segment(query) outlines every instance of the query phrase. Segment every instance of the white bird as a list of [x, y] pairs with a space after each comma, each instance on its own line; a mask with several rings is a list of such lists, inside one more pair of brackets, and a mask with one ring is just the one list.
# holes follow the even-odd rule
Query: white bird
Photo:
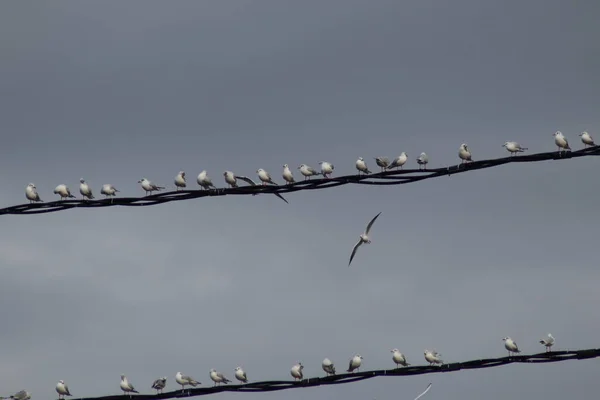
[[329, 175], [333, 173], [334, 167], [334, 165], [328, 162], [324, 161], [320, 161], [319, 163], [321, 166], [321, 175], [325, 178], [329, 178]]
[[205, 170], [201, 171], [197, 178], [197, 182], [202, 188], [207, 190], [211, 188], [216, 188], [213, 184], [211, 179], [207, 176], [207, 172], [208, 171]]
[[553, 135], [555, 139], [555, 144], [557, 145], [559, 153], [560, 153], [564, 150], [571, 150], [567, 140], [564, 136], [561, 131], [556, 131]]
[[67, 385], [63, 380], [59, 380], [55, 388], [56, 392], [59, 394], [59, 399], [62, 398], [64, 399], [65, 396], [72, 396]]
[[16, 400], [27, 400], [31, 399], [31, 393], [25, 390], [22, 390], [8, 397], [8, 398]]
[[426, 361], [430, 363], [430, 365], [439, 364], [443, 364], [443, 360], [441, 358], [441, 354], [434, 350], [433, 351], [425, 350], [424, 352], [424, 356], [426, 360]]
[[175, 190], [179, 191], [181, 189], [179, 188], [184, 188], [188, 185], [186, 183], [185, 172], [183, 171], [179, 171], [179, 172], [174, 179], [174, 183], [177, 189]]
[[290, 372], [294, 380], [302, 380], [303, 378], [303, 373], [302, 371], [304, 367], [301, 362], [299, 362], [292, 367]]
[[581, 141], [584, 143], [584, 147], [587, 148], [588, 144], [590, 146], [595, 146], [594, 140], [593, 139], [590, 134], [586, 131], [584, 131], [578, 135], [581, 137]]
[[177, 372], [175, 379], [178, 384], [182, 386], [182, 392], [187, 384], [191, 386], [194, 387], [201, 384], [201, 382], [197, 381], [190, 376], [184, 375], [180, 372]]
[[429, 159], [426, 153], [424, 152], [422, 152], [418, 158], [416, 160], [419, 165], [419, 169], [426, 169], [429, 161]]
[[402, 152], [399, 156], [395, 158], [387, 168], [388, 169], [396, 168], [400, 167], [401, 170], [403, 166], [406, 163], [408, 158], [406, 153]]
[[223, 373], [219, 372], [218, 372], [214, 369], [210, 369], [210, 375], [211, 381], [212, 379], [215, 384], [215, 386], [220, 383], [226, 383], [224, 384], [231, 382], [230, 380], [225, 377]]
[[424, 395], [429, 391], [432, 385], [432, 383], [429, 383], [427, 387], [424, 392], [423, 392], [414, 399], [415, 400], [417, 400]]
[[128, 380], [124, 374], [121, 377], [120, 387], [123, 392], [126, 393], [139, 393], [134, 387]]
[[157, 395], [160, 391], [161, 394], [166, 386], [167, 377], [161, 377], [163, 378], [159, 378], [154, 381], [151, 387], [157, 391]]
[[53, 193], [59, 195], [62, 201], [66, 198], [75, 198], [75, 196], [71, 194], [70, 190], [68, 188], [65, 184], [60, 184], [55, 188]]
[[362, 363], [362, 361], [363, 357], [357, 354], [349, 361], [349, 366], [347, 372], [351, 373], [352, 372], [356, 369], [357, 371], [359, 370]]
[[460, 159], [461, 159], [461, 163], [470, 162], [472, 162], [472, 156], [467, 144], [464, 143], [460, 145], [458, 154]]
[[295, 182], [292, 171], [290, 169], [288, 165], [289, 164], [284, 164], [283, 167], [284, 169], [282, 175], [283, 179], [287, 182], [285, 183], [288, 184], [295, 183]]
[[368, 168], [363, 158], [361, 157], [359, 157], [356, 162], [355, 165], [356, 168], [359, 172], [359, 176], [361, 173], [362, 172], [366, 174], [370, 174], [371, 172]]
[[328, 376], [331, 375], [335, 375], [336, 373], [335, 367], [333, 363], [329, 358], [325, 358], [322, 362], [322, 369], [325, 371]]
[[256, 171], [260, 180], [262, 181], [262, 185], [267, 185], [265, 184], [270, 183], [274, 185], [278, 185], [272, 179], [269, 173], [265, 170], [261, 168]]
[[103, 184], [101, 191], [101, 194], [104, 194], [106, 197], [107, 198], [111, 196], [115, 196], [117, 192], [121, 192], [115, 188], [112, 184]]
[[405, 367], [410, 365], [407, 361], [405, 356], [397, 349], [393, 349], [392, 351], [391, 349], [392, 357], [392, 358], [395, 363], [397, 368], [398, 368], [398, 364], [399, 365], [405, 366]]
[[349, 262], [348, 266], [349, 266], [353, 259], [358, 248], [359, 247], [364, 243], [370, 244], [372, 242], [371, 241], [368, 235], [369, 235], [372, 226], [375, 221], [381, 213], [380, 211], [368, 224], [364, 233], [361, 234], [358, 241], [353, 248]]
[[37, 189], [34, 183], [29, 183], [26, 188], [26, 198], [30, 200], [30, 203], [37, 202], [43, 202], [37, 192]]
[[507, 148], [505, 149], [510, 152], [511, 156], [512, 156], [519, 152], [523, 152], [528, 149], [528, 148], [523, 147], [516, 142], [514, 141], [508, 141], [503, 144], [503, 147]]
[[383, 172], [390, 164], [388, 157], [375, 157], [376, 163], [381, 169], [381, 172]]
[[551, 347], [553, 346], [555, 342], [555, 338], [549, 333], [546, 338], [541, 339], [539, 342], [541, 344], [545, 346], [546, 350], [546, 352], [550, 352], [551, 351]]
[[145, 190], [146, 194], [146, 196], [149, 192], [151, 196], [153, 191], [160, 191], [161, 189], [165, 189], [165, 187], [158, 186], [154, 184], [146, 178], [143, 178], [137, 182], [142, 184], [141, 185], [144, 190]]
[[236, 188], [238, 187], [237, 183], [237, 179], [234, 173], [230, 171], [225, 171], [223, 174], [225, 180], [228, 185], [232, 188]]
[[86, 196], [89, 200], [94, 199], [93, 195], [92, 190], [83, 178], [81, 178], [80, 181], [79, 191], [82, 196], [82, 197], [85, 201]]
[[504, 345], [507, 350], [508, 350], [509, 356], [510, 358], [511, 353], [520, 353], [520, 351], [518, 347], [516, 342], [509, 337], [506, 337], [502, 339], [505, 343]]
[[298, 168], [303, 176], [305, 177], [304, 179], [305, 181], [308, 177], [309, 181], [311, 176], [317, 176], [321, 174], [315, 170], [311, 167], [305, 164], [301, 164]]
[[243, 383], [247, 383], [248, 381], [247, 376], [244, 370], [240, 367], [236, 367], [235, 370], [235, 376], [239, 381]]

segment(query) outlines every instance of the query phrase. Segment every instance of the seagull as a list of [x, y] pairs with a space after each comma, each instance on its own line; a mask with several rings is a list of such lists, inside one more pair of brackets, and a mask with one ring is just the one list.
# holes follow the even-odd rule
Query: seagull
[[470, 162], [474, 161], [472, 159], [471, 153], [467, 145], [467, 144], [464, 143], [460, 145], [458, 154], [460, 159], [462, 160], [461, 163]]
[[215, 386], [220, 383], [226, 383], [232, 382], [224, 376], [225, 375], [220, 372], [218, 372], [214, 369], [210, 369], [210, 376], [211, 380], [213, 380], [215, 384], [214, 383]]
[[419, 165], [419, 169], [426, 169], [429, 161], [429, 159], [426, 153], [424, 152], [422, 152], [418, 158], [416, 160]]
[[360, 368], [362, 361], [363, 357], [357, 354], [349, 361], [349, 366], [347, 372], [353, 372], [356, 368], [357, 372]]
[[417, 400], [424, 395], [429, 391], [432, 385], [432, 383], [429, 383], [427, 387], [424, 392], [423, 392], [414, 399], [415, 400]]
[[553, 135], [555, 138], [555, 144], [557, 145], [559, 153], [560, 153], [564, 150], [568, 150], [570, 151], [571, 149], [566, 138], [564, 136], [561, 131], [556, 131]]
[[248, 381], [245, 371], [240, 367], [236, 367], [235, 370], [235, 376], [239, 381], [243, 383], [247, 383]]
[[355, 165], [356, 168], [359, 172], [359, 176], [361, 173], [362, 172], [366, 174], [370, 174], [371, 172], [368, 168], [363, 158], [361, 157], [359, 157], [356, 162]]
[[269, 173], [263, 169], [261, 168], [256, 171], [258, 175], [260, 180], [262, 181], [262, 185], [267, 185], [265, 184], [270, 183], [274, 185], [277, 185], [272, 179]]
[[62, 398], [64, 399], [65, 396], [72, 396], [67, 385], [63, 380], [59, 380], [57, 384], [56, 385], [55, 389], [59, 395], [59, 399]]
[[504, 347], [508, 350], [509, 356], [510, 358], [511, 354], [512, 353], [520, 353], [520, 351], [515, 341], [513, 341], [510, 337], [506, 337], [502, 339], [505, 343]]
[[381, 169], [381, 172], [383, 172], [390, 164], [388, 157], [375, 157], [376, 163]]
[[163, 378], [159, 378], [154, 381], [151, 387], [157, 391], [157, 395], [160, 391], [161, 394], [163, 391], [163, 390], [166, 386], [166, 382], [167, 378], [165, 377], [161, 377]]
[[60, 195], [61, 200], [63, 200], [66, 198], [75, 198], [75, 196], [71, 194], [70, 190], [68, 188], [65, 184], [60, 184], [55, 188], [53, 193], [56, 194]]
[[400, 365], [405, 366], [405, 367], [410, 365], [407, 361], [405, 356], [397, 349], [390, 350], [393, 355], [392, 358], [395, 363], [397, 368], [399, 368], [398, 365]]
[[505, 149], [510, 152], [512, 156], [519, 152], [523, 152], [529, 148], [521, 147], [517, 142], [513, 141], [508, 141], [503, 144], [503, 147], [507, 148]]
[[[238, 179], [242, 180], [246, 182], [252, 186], [258, 186], [256, 182], [255, 182], [251, 179], [245, 176], [235, 176], [236, 179]], [[289, 204], [288, 202], [281, 194], [274, 192], [273, 194], [284, 201], [285, 202]], [[257, 194], [259, 193], [253, 193], [253, 196]]]
[[328, 162], [324, 161], [320, 161], [319, 163], [321, 166], [321, 176], [322, 174], [324, 178], [329, 178], [328, 174], [329, 175], [332, 174], [334, 169], [334, 165]]
[[295, 183], [295, 182], [292, 171], [290, 169], [288, 165], [289, 164], [284, 164], [283, 167], [284, 169], [282, 175], [283, 179], [286, 181], [286, 185], [289, 184]]
[[121, 375], [121, 378], [120, 387], [124, 393], [124, 394], [128, 392], [133, 393], [139, 393], [127, 379], [125, 375]]
[[320, 175], [320, 173], [315, 170], [311, 167], [305, 164], [301, 164], [298, 168], [303, 176], [305, 177], [304, 180], [309, 179], [310, 181], [310, 177]]
[[120, 192], [111, 184], [105, 184], [102, 186], [101, 193], [102, 195], [103, 193], [106, 197], [107, 198], [111, 196], [115, 196], [117, 192]]
[[187, 186], [186, 183], [185, 172], [183, 171], [179, 171], [174, 180], [174, 183], [177, 189], [175, 190], [179, 191], [181, 189], [179, 188], [184, 188]]
[[211, 179], [207, 176], [207, 172], [208, 171], [205, 170], [201, 171], [197, 178], [197, 182], [202, 188], [207, 190], [211, 188], [216, 188], [213, 184]]
[[8, 398], [18, 400], [27, 400], [31, 399], [31, 393], [25, 390], [22, 390], [12, 395], [6, 398]]
[[403, 166], [407, 161], [407, 154], [403, 151], [399, 156], [395, 158], [387, 168], [388, 169], [396, 168], [400, 167], [401, 170]]
[[161, 187], [154, 184], [146, 178], [143, 178], [137, 182], [142, 184], [141, 185], [144, 190], [145, 190], [146, 194], [146, 196], [149, 192], [151, 196], [153, 191], [160, 191], [161, 189], [165, 189], [165, 187]]
[[331, 375], [335, 375], [336, 373], [335, 367], [333, 363], [330, 359], [326, 358], [322, 361], [322, 369], [326, 372], [327, 376]]
[[430, 365], [439, 364], [443, 364], [443, 360], [441, 358], [441, 354], [434, 350], [433, 351], [425, 350], [424, 352], [424, 356], [426, 360]]
[[197, 381], [190, 376], [182, 375], [181, 371], [176, 373], [175, 379], [178, 384], [182, 386], [182, 391], [184, 390], [185, 386], [185, 385], [189, 385], [193, 387], [197, 387], [196, 386], [201, 384], [201, 382]]
[[371, 241], [368, 235], [369, 235], [372, 226], [375, 221], [381, 213], [380, 211], [368, 224], [364, 233], [360, 235], [359, 241], [356, 243], [352, 251], [348, 266], [349, 266], [353, 259], [358, 248], [359, 247], [364, 243], [370, 244], [372, 242]]
[[237, 182], [237, 178], [233, 172], [229, 171], [225, 171], [223, 174], [225, 180], [229, 185], [232, 188], [236, 188], [238, 187]]
[[304, 367], [301, 362], [298, 362], [297, 364], [292, 367], [290, 372], [294, 380], [302, 380], [303, 378], [303, 373], [302, 371]]
[[581, 141], [584, 143], [584, 147], [587, 148], [588, 144], [590, 146], [595, 146], [594, 140], [593, 139], [590, 134], [586, 131], [583, 132], [578, 135], [581, 137]]
[[43, 202], [40, 197], [37, 191], [36, 187], [34, 183], [29, 183], [26, 188], [26, 198], [30, 200], [30, 203], [37, 202]]
[[553, 346], [555, 342], [555, 338], [549, 333], [546, 338], [540, 340], [539, 343], [545, 346], [546, 350], [546, 352], [550, 352], [551, 351], [551, 347]]
[[80, 181], [79, 191], [82, 196], [82, 197], [85, 201], [86, 196], [89, 200], [94, 199], [94, 197], [91, 189], [88, 184], [87, 184], [83, 178], [81, 178]]

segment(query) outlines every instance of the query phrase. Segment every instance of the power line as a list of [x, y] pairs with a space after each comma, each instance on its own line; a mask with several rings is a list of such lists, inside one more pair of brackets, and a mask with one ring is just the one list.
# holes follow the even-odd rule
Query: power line
[[139, 400], [169, 399], [183, 397], [192, 397], [224, 392], [264, 392], [349, 383], [377, 377], [388, 376], [392, 377], [420, 375], [434, 373], [452, 372], [469, 369], [482, 369], [516, 363], [530, 364], [560, 362], [570, 360], [582, 360], [600, 357], [600, 348], [595, 349], [573, 350], [547, 352], [530, 355], [520, 355], [491, 359], [482, 359], [432, 366], [427, 365], [402, 367], [398, 369], [368, 371], [342, 374], [323, 377], [307, 378], [300, 381], [269, 381], [255, 382], [239, 385], [225, 385], [200, 388], [193, 388], [156, 394], [122, 395], [82, 398], [77, 398], [72, 400], [128, 400], [132, 398]]
[[325, 189], [348, 184], [373, 185], [399, 185], [476, 170], [489, 168], [511, 163], [522, 163], [569, 159], [588, 156], [600, 156], [600, 146], [594, 146], [575, 151], [561, 152], [557, 151], [477, 161], [440, 168], [432, 169], [408, 169], [392, 170], [364, 175], [348, 175], [344, 176], [300, 181], [287, 185], [257, 185], [246, 177], [237, 177], [250, 183], [250, 185], [236, 188], [221, 188], [202, 190], [183, 190], [159, 193], [143, 197], [126, 197], [92, 200], [63, 200], [41, 203], [23, 204], [0, 209], [0, 215], [19, 215], [55, 212], [75, 208], [91, 208], [121, 206], [148, 206], [183, 200], [230, 195], [244, 195], [273, 194], [279, 197], [287, 203], [282, 194], [305, 190]]

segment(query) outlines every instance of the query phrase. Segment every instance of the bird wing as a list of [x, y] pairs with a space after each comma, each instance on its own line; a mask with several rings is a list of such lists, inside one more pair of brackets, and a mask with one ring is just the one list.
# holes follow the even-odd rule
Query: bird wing
[[365, 234], [368, 235], [370, 231], [372, 226], [375, 221], [379, 216], [382, 213], [380, 212], [371, 220], [367, 226]]
[[351, 255], [348, 265], [349, 267], [351, 263], [359, 246], [362, 244], [362, 240], [359, 239], [359, 240], [355, 245], [352, 251]]
[[424, 395], [429, 391], [432, 385], [432, 383], [429, 383], [429, 384], [425, 390], [424, 392], [423, 392], [414, 399], [415, 400], [417, 400]]

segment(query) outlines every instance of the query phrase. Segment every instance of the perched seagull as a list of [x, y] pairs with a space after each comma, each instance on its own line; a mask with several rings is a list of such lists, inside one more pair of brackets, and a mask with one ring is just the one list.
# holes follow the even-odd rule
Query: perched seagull
[[298, 362], [297, 364], [292, 367], [290, 372], [294, 380], [302, 380], [303, 378], [303, 373], [302, 371], [304, 367], [301, 362]]
[[101, 193], [102, 195], [103, 193], [106, 197], [107, 198], [111, 196], [115, 196], [117, 192], [120, 192], [111, 184], [105, 184], [102, 186]]
[[232, 188], [236, 188], [238, 187], [237, 182], [237, 178], [235, 174], [233, 172], [229, 171], [225, 171], [223, 174], [225, 180], [228, 185]]
[[555, 144], [557, 145], [559, 153], [560, 153], [564, 150], [568, 150], [570, 151], [571, 149], [566, 138], [564, 136], [561, 131], [556, 131], [553, 135], [555, 139]]
[[210, 369], [210, 376], [211, 380], [213, 380], [215, 386], [220, 383], [226, 383], [224, 384], [231, 382], [230, 380], [225, 377], [223, 373], [219, 372], [218, 372], [214, 369]]
[[60, 195], [61, 200], [63, 200], [66, 198], [75, 198], [75, 196], [71, 194], [70, 190], [68, 188], [65, 184], [60, 184], [55, 188], [53, 193], [56, 194]]
[[434, 351], [425, 350], [424, 352], [424, 356], [426, 360], [430, 365], [439, 364], [443, 364], [443, 360], [441, 358], [441, 354], [434, 350]]
[[165, 189], [165, 187], [161, 187], [154, 184], [146, 178], [143, 178], [137, 182], [142, 184], [141, 185], [144, 190], [145, 190], [146, 194], [146, 196], [149, 192], [151, 196], [153, 191], [160, 191], [161, 189]]
[[202, 188], [207, 190], [211, 188], [216, 188], [213, 184], [211, 179], [207, 176], [207, 172], [208, 171], [205, 170], [201, 171], [197, 178], [197, 182]]
[[179, 191], [181, 189], [179, 188], [184, 188], [187, 186], [186, 183], [185, 172], [183, 171], [179, 171], [174, 180], [174, 183], [177, 189], [175, 190]]
[[349, 361], [349, 366], [347, 372], [353, 372], [356, 368], [357, 372], [360, 368], [362, 361], [363, 357], [357, 354]]
[[360, 235], [359, 241], [356, 243], [352, 251], [348, 266], [349, 266], [353, 259], [358, 248], [359, 247], [364, 243], [370, 244], [372, 242], [371, 241], [368, 235], [369, 235], [372, 226], [375, 221], [381, 213], [380, 211], [370, 222], [369, 222], [364, 233]]
[[292, 171], [290, 169], [288, 165], [289, 164], [284, 164], [283, 167], [284, 169], [282, 175], [283, 179], [287, 182], [285, 183], [288, 184], [295, 183], [295, 182]]
[[508, 141], [503, 144], [503, 147], [507, 148], [505, 149], [510, 152], [511, 156], [512, 156], [519, 152], [523, 152], [529, 148], [521, 147], [517, 142], [513, 141]]
[[415, 400], [417, 400], [424, 395], [429, 391], [432, 385], [432, 383], [429, 383], [427, 387], [424, 392], [423, 392], [414, 399]]
[[21, 390], [13, 395], [9, 396], [8, 398], [16, 400], [27, 400], [31, 399], [31, 393], [25, 390]]
[[[258, 186], [256, 182], [255, 182], [251, 179], [245, 176], [235, 176], [236, 179], [238, 179], [242, 180], [246, 182], [252, 186]], [[289, 204], [287, 200], [280, 194], [275, 192], [274, 195], [281, 199], [285, 202]], [[253, 196], [257, 194], [259, 193], [253, 193]]]
[[390, 164], [388, 157], [375, 157], [376, 163], [381, 169], [381, 172], [383, 172]]
[[363, 158], [361, 157], [359, 157], [356, 162], [355, 165], [356, 168], [359, 172], [359, 176], [361, 173], [362, 172], [366, 174], [370, 174], [371, 172], [368, 168]]
[[467, 144], [464, 143], [460, 145], [458, 154], [460, 159], [461, 159], [461, 163], [470, 162], [472, 162], [472, 156]]
[[551, 347], [553, 346], [555, 342], [555, 338], [549, 333], [546, 338], [540, 340], [539, 343], [545, 346], [546, 350], [546, 352], [550, 352], [551, 351]]
[[37, 191], [36, 187], [34, 183], [29, 183], [26, 188], [26, 198], [30, 200], [30, 203], [37, 202], [43, 202], [40, 197]]
[[330, 359], [326, 358], [322, 361], [322, 369], [326, 372], [327, 376], [331, 375], [335, 375], [336, 373], [335, 367], [333, 363]]
[[510, 337], [506, 337], [502, 339], [505, 343], [504, 345], [507, 350], [508, 350], [509, 356], [510, 357], [512, 352], [513, 353], [520, 353], [520, 351], [515, 341], [513, 341]]
[[593, 139], [590, 134], [586, 131], [583, 132], [578, 135], [581, 137], [581, 141], [584, 143], [584, 147], [587, 148], [588, 144], [590, 146], [595, 146], [594, 140]]
[[424, 152], [422, 152], [418, 158], [416, 160], [419, 165], [419, 169], [426, 169], [429, 161], [429, 159], [426, 153]]
[[175, 379], [178, 384], [182, 386], [182, 392], [184, 389], [186, 384], [194, 387], [201, 384], [199, 381], [197, 381], [190, 376], [184, 375], [183, 376], [181, 372], [177, 372]]
[[56, 385], [55, 389], [59, 395], [59, 399], [62, 398], [64, 399], [65, 396], [72, 396], [67, 385], [63, 380], [59, 380], [57, 384]]
[[272, 179], [269, 173], [263, 169], [261, 168], [256, 171], [260, 180], [262, 181], [262, 185], [267, 185], [265, 184], [270, 183], [274, 185], [277, 185]]
[[124, 393], [139, 393], [134, 387], [128, 380], [125, 375], [121, 375], [121, 378], [120, 387]]
[[89, 200], [94, 199], [94, 197], [91, 189], [88, 184], [87, 184], [83, 178], [81, 178], [80, 181], [79, 191], [82, 196], [82, 197], [85, 201], [86, 196]]
[[239, 381], [243, 383], [247, 383], [248, 381], [247, 376], [245, 372], [241, 367], [236, 367], [235, 370], [235, 376]]
[[311, 167], [305, 164], [301, 164], [298, 168], [303, 176], [305, 177], [304, 180], [309, 179], [310, 181], [310, 177], [320, 175], [320, 173], [315, 170]]
[[321, 166], [321, 175], [325, 178], [329, 178], [328, 174], [329, 175], [332, 174], [334, 169], [334, 165], [328, 162], [324, 161], [320, 161], [319, 163]]
[[166, 386], [166, 382], [167, 378], [165, 377], [161, 377], [163, 378], [159, 378], [154, 381], [151, 387], [157, 391], [157, 395], [160, 391], [161, 394], [163, 391], [163, 390]]
[[395, 363], [397, 368], [399, 368], [398, 365], [400, 365], [405, 366], [405, 367], [410, 365], [407, 361], [405, 356], [397, 349], [390, 350], [393, 355], [392, 358]]
[[400, 167], [401, 170], [403, 166], [407, 161], [407, 154], [403, 151], [399, 156], [395, 158], [387, 168], [388, 169], [396, 168]]

